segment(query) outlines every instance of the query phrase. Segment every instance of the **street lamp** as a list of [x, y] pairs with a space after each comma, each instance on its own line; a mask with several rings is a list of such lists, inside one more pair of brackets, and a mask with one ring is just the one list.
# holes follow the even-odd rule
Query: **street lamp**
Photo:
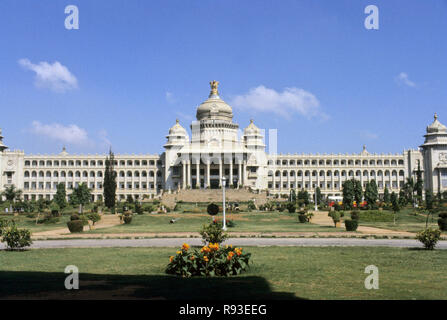
[[223, 228], [221, 228], [225, 231], [227, 230], [226, 223], [226, 218], [225, 214], [226, 214], [225, 198], [225, 194], [226, 180], [225, 176], [223, 177], [222, 178], [223, 196]]
[[315, 199], [314, 203], [315, 201], [315, 211], [318, 211], [317, 196], [317, 189], [315, 189], [315, 195], [314, 193]]

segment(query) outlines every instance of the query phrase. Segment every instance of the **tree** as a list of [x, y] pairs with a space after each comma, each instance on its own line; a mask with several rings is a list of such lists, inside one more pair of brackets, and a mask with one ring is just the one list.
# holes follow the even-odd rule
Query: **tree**
[[409, 203], [413, 204], [414, 193], [415, 185], [414, 179], [412, 177], [408, 177], [406, 180], [406, 181], [403, 188], [404, 194], [405, 194], [406, 202]]
[[320, 187], [317, 187], [315, 192], [316, 192], [317, 203], [319, 206], [322, 202], [322, 196], [321, 192]]
[[343, 206], [345, 210], [350, 210], [353, 208], [354, 194], [354, 186], [352, 180], [347, 180], [343, 183], [342, 187], [343, 189]]
[[90, 190], [85, 183], [80, 183], [73, 191], [71, 195], [71, 201], [73, 205], [79, 205], [81, 213], [82, 213], [83, 206], [91, 201], [91, 192]]
[[423, 185], [422, 172], [420, 168], [420, 161], [418, 161], [418, 168], [416, 173], [417, 177], [415, 188], [416, 190], [419, 203], [421, 204], [422, 200], [423, 192]]
[[398, 199], [398, 197], [395, 192], [392, 192], [391, 197], [392, 208], [394, 215], [394, 225], [396, 221], [396, 213], [400, 211], [400, 207]]
[[61, 210], [65, 208], [67, 206], [66, 193], [65, 184], [63, 183], [59, 183], [57, 186], [57, 191], [53, 199], [54, 202], [59, 206]]
[[383, 198], [384, 202], [388, 204], [389, 203], [391, 202], [391, 199], [389, 191], [386, 185], [384, 191], [384, 196]]
[[298, 192], [298, 200], [302, 200], [302, 201], [306, 207], [310, 202], [309, 199], [309, 195], [307, 191], [307, 190], [302, 189], [302, 190]]
[[365, 199], [367, 202], [368, 209], [374, 209], [377, 207], [376, 202], [378, 199], [378, 191], [377, 186], [375, 180], [372, 180], [366, 184], [365, 193]]
[[356, 202], [358, 208], [359, 208], [363, 198], [363, 191], [361, 183], [359, 180], [352, 179], [354, 188], [354, 198]]
[[104, 203], [107, 208], [111, 209], [115, 207], [117, 185], [116, 180], [116, 173], [114, 170], [114, 162], [115, 164], [114, 155], [110, 148], [109, 155], [105, 162], [106, 167], [104, 177]]
[[407, 198], [406, 194], [404, 190], [400, 190], [399, 194], [399, 198], [398, 201], [400, 206], [402, 207], [406, 206], [408, 202], [407, 203]]
[[425, 195], [425, 199], [426, 209], [430, 211], [431, 209], [432, 211], [433, 207], [434, 198], [433, 194], [431, 190], [427, 189]]
[[291, 189], [289, 196], [289, 202], [291, 202], [296, 203], [297, 197], [294, 189]]
[[22, 194], [22, 190], [18, 189], [16, 189], [14, 185], [12, 185], [10, 186], [5, 188], [4, 192], [1, 195], [6, 198], [6, 199], [9, 203], [9, 211], [12, 212], [12, 204], [13, 204], [15, 200], [19, 200]]

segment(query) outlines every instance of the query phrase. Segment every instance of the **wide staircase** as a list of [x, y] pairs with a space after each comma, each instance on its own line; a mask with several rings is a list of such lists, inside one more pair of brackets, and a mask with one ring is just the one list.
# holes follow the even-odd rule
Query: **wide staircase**
[[[170, 194], [166, 193], [162, 195], [161, 202], [172, 209], [178, 201], [189, 202], [222, 202], [222, 189], [191, 189], [189, 190], [181, 190]], [[225, 196], [227, 202], [244, 202], [253, 201], [257, 205], [265, 204], [268, 200], [266, 192], [254, 193], [246, 189], [225, 189]]]

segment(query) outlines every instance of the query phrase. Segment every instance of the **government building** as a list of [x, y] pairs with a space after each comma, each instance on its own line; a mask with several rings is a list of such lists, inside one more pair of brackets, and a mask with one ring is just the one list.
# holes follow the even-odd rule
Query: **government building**
[[[375, 180], [382, 195], [385, 187], [392, 191], [399, 192], [408, 177], [416, 178], [418, 166], [423, 173], [424, 187], [436, 193], [447, 191], [447, 128], [440, 123], [436, 114], [433, 122], [426, 128], [425, 141], [418, 149], [406, 150], [397, 154], [383, 154], [369, 153], [364, 146], [360, 153], [348, 154], [267, 154], [263, 131], [251, 121], [241, 134], [238, 123], [233, 122], [233, 109], [219, 97], [218, 81], [212, 81], [209, 97], [197, 108], [196, 119], [190, 126], [191, 134], [177, 121], [169, 131], [163, 153], [151, 155], [115, 155], [115, 170], [117, 174], [117, 196], [121, 201], [130, 195], [136, 199], [155, 198], [166, 192], [171, 193], [182, 189], [221, 188], [224, 182], [227, 188], [248, 188], [254, 191], [266, 191], [270, 194], [288, 194], [291, 189], [306, 189], [312, 194], [318, 186], [324, 195], [335, 197], [342, 195], [342, 185], [344, 181], [353, 178], [360, 180], [364, 187], [369, 180]], [[53, 199], [58, 183], [63, 183], [68, 191], [85, 182], [92, 191], [92, 200], [102, 200], [106, 155], [76, 155], [68, 153], [65, 148], [58, 155], [31, 155], [19, 150], [10, 151], [5, 144], [0, 129], [0, 192], [7, 186], [13, 185], [22, 190], [24, 200]]]

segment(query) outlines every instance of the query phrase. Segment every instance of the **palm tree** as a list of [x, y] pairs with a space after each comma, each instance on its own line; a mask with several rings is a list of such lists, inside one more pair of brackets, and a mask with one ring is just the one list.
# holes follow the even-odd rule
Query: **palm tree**
[[6, 198], [7, 201], [9, 201], [10, 207], [10, 212], [12, 212], [12, 204], [16, 199], [20, 199], [20, 198], [22, 194], [22, 190], [16, 189], [14, 185], [12, 185], [10, 186], [5, 188], [4, 192], [1, 193], [2, 196]]

